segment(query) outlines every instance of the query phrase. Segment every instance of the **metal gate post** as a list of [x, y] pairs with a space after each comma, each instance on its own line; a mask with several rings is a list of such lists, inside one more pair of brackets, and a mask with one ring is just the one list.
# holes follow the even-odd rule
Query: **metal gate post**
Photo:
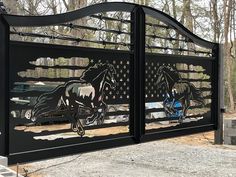
[[145, 14], [141, 6], [137, 6], [132, 13], [131, 17], [132, 21], [132, 25], [131, 30], [132, 34], [131, 39], [133, 45], [132, 49], [133, 53], [133, 57], [131, 61], [131, 66], [133, 66], [132, 70], [131, 71], [133, 74], [133, 85], [132, 94], [133, 108], [131, 113], [133, 117], [131, 120], [133, 120], [133, 131], [131, 129], [131, 133], [133, 132], [134, 140], [138, 144], [141, 140], [142, 135], [145, 133]]
[[8, 155], [9, 147], [8, 149], [9, 143], [9, 125], [8, 127], [9, 123], [8, 109], [9, 105], [8, 106], [9, 101], [8, 92], [8, 73], [9, 51], [8, 53], [9, 47], [9, 26], [5, 20], [4, 21], [3, 15], [4, 11], [2, 11], [0, 6], [0, 155], [4, 156]]
[[217, 68], [216, 68], [218, 72], [216, 78], [217, 76], [217, 83], [216, 87], [218, 88], [218, 93], [216, 93], [217, 101], [217, 110], [215, 110], [216, 114], [217, 119], [218, 118], [216, 126], [217, 130], [214, 133], [214, 143], [217, 144], [223, 144], [223, 121], [224, 103], [224, 77], [223, 72], [224, 74], [223, 67], [224, 64], [223, 59], [223, 45], [221, 44], [216, 44], [215, 50], [214, 48], [213, 51], [213, 57], [216, 57], [216, 62]]

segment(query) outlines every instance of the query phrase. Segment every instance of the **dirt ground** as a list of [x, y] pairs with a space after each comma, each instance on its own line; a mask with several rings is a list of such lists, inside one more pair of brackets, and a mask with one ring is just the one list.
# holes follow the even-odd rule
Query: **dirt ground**
[[190, 145], [199, 146], [212, 146], [214, 143], [214, 132], [212, 131], [210, 132], [202, 133], [191, 135], [185, 136], [174, 138], [166, 139], [165, 141], [177, 143]]
[[[214, 146], [214, 132], [205, 132], [207, 133], [202, 133], [186, 136], [175, 138], [168, 139], [162, 140], [161, 141], [171, 142], [179, 144], [182, 144], [196, 146]], [[26, 169], [30, 171], [32, 164], [22, 164], [24, 165], [19, 165], [19, 173], [22, 174], [26, 174], [27, 172], [25, 171]], [[31, 175], [28, 176], [32, 177], [44, 177], [40, 174], [40, 170], [37, 174], [37, 172]], [[17, 167], [15, 166], [11, 166], [11, 170], [12, 169], [16, 171]], [[222, 146], [221, 148], [227, 148]], [[236, 151], [236, 146], [235, 149]]]
[[[210, 132], [202, 133], [186, 136], [168, 139], [162, 140], [160, 141], [168, 142], [181, 145], [187, 145], [199, 147], [199, 146], [206, 147], [225, 149], [235, 150], [236, 152], [236, 146], [214, 145], [214, 132], [212, 131]], [[31, 169], [35, 169], [34, 163], [30, 163], [32, 164], [20, 164], [19, 167], [19, 173], [22, 174], [27, 174], [27, 173], [26, 169], [30, 171], [35, 171]], [[43, 177], [45, 176], [41, 174], [41, 170], [39, 168], [38, 172], [33, 173], [28, 175], [30, 177]], [[228, 114], [224, 114], [224, 118], [227, 118], [236, 117], [236, 113], [226, 113]], [[16, 171], [16, 164], [15, 166], [11, 166], [10, 168]], [[64, 129], [65, 128], [65, 124], [64, 126], [59, 127], [62, 129]], [[39, 126], [38, 132], [42, 131]], [[127, 131], [127, 128], [121, 131]], [[101, 134], [107, 134], [103, 132], [102, 132]], [[31, 131], [33, 130], [29, 130], [27, 131]], [[66, 125], [66, 126], [70, 126], [68, 125]], [[105, 130], [106, 129], [102, 130], [105, 131]]]
[[232, 112], [234, 113], [225, 113], [224, 115], [224, 119], [231, 118], [235, 118], [236, 116], [236, 112]]

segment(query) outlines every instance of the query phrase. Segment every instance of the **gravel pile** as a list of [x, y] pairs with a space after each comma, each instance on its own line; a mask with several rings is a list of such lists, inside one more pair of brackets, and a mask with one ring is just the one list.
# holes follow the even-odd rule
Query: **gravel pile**
[[[236, 177], [236, 147], [229, 148], [216, 146], [195, 146], [179, 144], [180, 143], [169, 142], [164, 140], [162, 141], [158, 141], [123, 147], [99, 151], [87, 153], [79, 155], [70, 156], [43, 161], [30, 164], [27, 164], [29, 172], [41, 169], [37, 172], [30, 175], [31, 176], [38, 175], [36, 176], [51, 177]], [[54, 165], [59, 163], [59, 165]]]

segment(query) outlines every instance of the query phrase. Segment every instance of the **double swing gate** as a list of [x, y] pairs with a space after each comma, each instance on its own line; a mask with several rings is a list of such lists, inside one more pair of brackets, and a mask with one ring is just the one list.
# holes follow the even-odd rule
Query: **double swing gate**
[[9, 163], [23, 162], [104, 148], [113, 147], [168, 137], [172, 137], [217, 129], [220, 115], [220, 86], [221, 82], [220, 63], [220, 48], [219, 44], [209, 42], [197, 37], [174, 19], [160, 11], [146, 6], [128, 3], [115, 2], [109, 3], [95, 4], [69, 13], [50, 16], [15, 16], [2, 13], [0, 19], [0, 73], [1, 88], [0, 111], [0, 155], [9, 156]]

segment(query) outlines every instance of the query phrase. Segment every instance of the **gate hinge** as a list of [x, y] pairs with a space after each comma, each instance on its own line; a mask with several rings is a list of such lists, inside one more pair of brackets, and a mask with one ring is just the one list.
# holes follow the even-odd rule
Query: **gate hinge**
[[220, 111], [221, 113], [225, 113], [226, 112], [226, 108], [224, 107], [220, 109]]

